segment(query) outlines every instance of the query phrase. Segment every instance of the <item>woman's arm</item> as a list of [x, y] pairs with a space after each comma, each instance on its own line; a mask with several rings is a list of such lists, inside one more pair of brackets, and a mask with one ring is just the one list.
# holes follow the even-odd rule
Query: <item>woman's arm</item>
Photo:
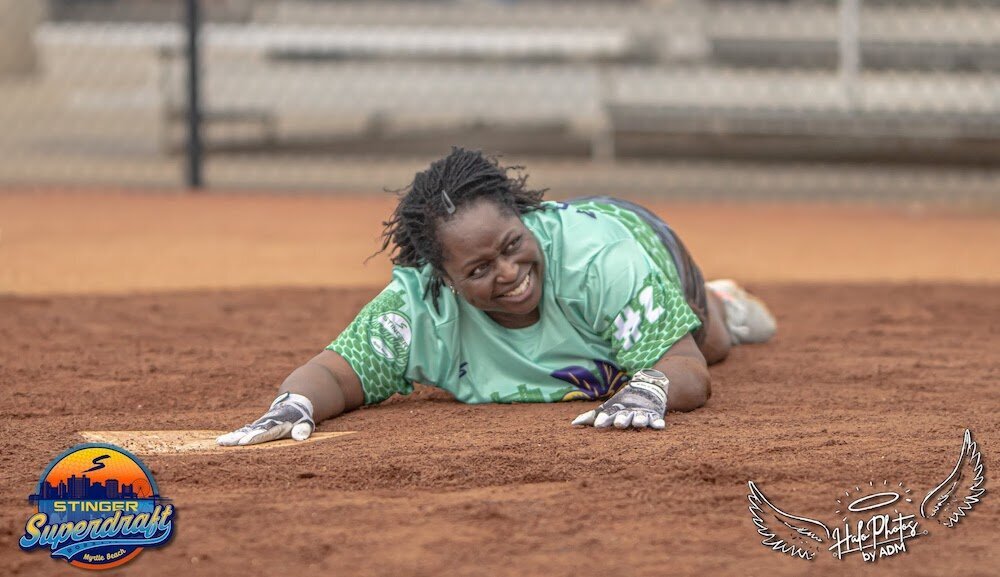
[[[571, 424], [603, 428], [613, 425], [618, 428], [644, 428], [663, 429], [665, 425], [664, 417], [666, 410], [689, 411], [704, 405], [711, 394], [710, 377], [705, 360], [689, 333], [669, 348], [654, 365], [652, 371], [645, 369], [636, 372], [630, 383], [597, 408], [579, 415]], [[663, 382], [664, 376], [669, 380], [669, 385]]]
[[345, 359], [337, 352], [330, 350], [324, 350], [306, 363], [295, 370], [286, 378], [279, 389], [279, 393], [286, 392], [303, 395], [311, 401], [313, 406], [313, 417], [316, 422], [338, 416], [344, 412], [354, 410], [363, 404], [364, 396], [360, 379]]
[[690, 332], [677, 342], [654, 364], [653, 368], [665, 374], [670, 382], [668, 389], [668, 409], [676, 411], [689, 411], [703, 406], [711, 395], [711, 380], [706, 361], [696, 344]]
[[217, 438], [217, 444], [225, 446], [254, 444], [290, 437], [303, 441], [311, 435], [315, 423], [354, 409], [363, 404], [364, 396], [360, 380], [348, 363], [340, 354], [330, 350], [325, 350], [287, 376], [279, 390], [279, 394], [265, 414], [252, 423]]

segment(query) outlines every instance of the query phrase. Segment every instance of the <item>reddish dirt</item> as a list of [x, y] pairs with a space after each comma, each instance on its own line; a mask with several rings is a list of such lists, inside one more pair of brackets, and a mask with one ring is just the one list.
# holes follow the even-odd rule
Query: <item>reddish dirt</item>
[[[780, 334], [769, 344], [739, 348], [713, 371], [713, 397], [705, 408], [686, 414], [671, 414], [663, 433], [573, 429], [568, 423], [588, 403], [465, 406], [430, 388], [322, 423], [320, 431], [358, 431], [339, 439], [275, 450], [202, 455], [154, 455], [143, 458], [178, 511], [175, 540], [115, 571], [129, 575], [210, 575], [214, 577], [286, 574], [363, 575], [799, 575], [803, 574], [992, 575], [999, 563], [1000, 506], [991, 492], [953, 531], [928, 523], [931, 535], [909, 543], [909, 552], [866, 566], [856, 554], [839, 561], [823, 553], [811, 562], [788, 558], [761, 545], [747, 507], [747, 482], [754, 479], [774, 502], [790, 512], [836, 524], [836, 496], [869, 481], [903, 482], [920, 499], [952, 471], [967, 426], [983, 449], [989, 492], [1000, 443], [1000, 330], [999, 271], [985, 265], [975, 272], [986, 282], [926, 273], [919, 263], [948, 263], [950, 256], [931, 251], [934, 243], [922, 241], [909, 273], [925, 282], [785, 282], [783, 277], [749, 283], [778, 315]], [[260, 413], [285, 375], [335, 337], [377, 288], [246, 288], [137, 293], [125, 282], [119, 294], [73, 294], [42, 287], [0, 297], [0, 388], [7, 393], [0, 407], [0, 567], [9, 575], [66, 575], [78, 572], [40, 551], [21, 553], [16, 543], [32, 510], [26, 499], [48, 461], [80, 440], [76, 430], [219, 429], [242, 424]], [[975, 223], [973, 236], [942, 241], [974, 247], [960, 258], [988, 264], [996, 252], [974, 242], [989, 235], [986, 216], [940, 216]], [[909, 215], [885, 215], [886, 243], [944, 225], [932, 214], [905, 228]], [[152, 218], [147, 231], [117, 236], [123, 254], [144, 249], [136, 239], [161, 226]], [[33, 229], [20, 221], [4, 224], [3, 250], [11, 257], [8, 231]], [[211, 278], [175, 268], [196, 286], [215, 286]], [[96, 231], [82, 234], [96, 244], [112, 242]], [[859, 211], [865, 226], [876, 223], [877, 213]], [[685, 219], [711, 219], [690, 206]], [[758, 209], [810, 214], [801, 207]], [[32, 276], [17, 267], [7, 278]], [[804, 231], [809, 223], [794, 221], [787, 226]], [[751, 237], [740, 250], [760, 248]]]

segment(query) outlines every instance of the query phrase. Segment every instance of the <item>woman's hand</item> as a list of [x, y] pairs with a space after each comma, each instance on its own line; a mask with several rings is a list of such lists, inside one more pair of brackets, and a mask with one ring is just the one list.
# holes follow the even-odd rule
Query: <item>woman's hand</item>
[[325, 350], [288, 375], [281, 387], [282, 393], [276, 398], [267, 412], [254, 422], [217, 438], [218, 445], [229, 446], [255, 444], [290, 437], [296, 440], [306, 440], [315, 428], [315, 422], [331, 418], [358, 407], [363, 403], [364, 393], [359, 379], [345, 359], [334, 351]]
[[592, 425], [598, 428], [605, 428], [613, 425], [617, 428], [645, 428], [662, 429], [666, 427], [664, 417], [667, 407], [667, 390], [670, 382], [663, 373], [654, 369], [643, 369], [636, 372], [628, 384], [598, 408], [579, 415], [571, 425]]
[[302, 395], [284, 392], [275, 399], [266, 413], [254, 422], [232, 432], [218, 437], [217, 444], [224, 446], [240, 446], [261, 443], [289, 437], [299, 441], [307, 439], [315, 428], [313, 417], [313, 406], [309, 399]]

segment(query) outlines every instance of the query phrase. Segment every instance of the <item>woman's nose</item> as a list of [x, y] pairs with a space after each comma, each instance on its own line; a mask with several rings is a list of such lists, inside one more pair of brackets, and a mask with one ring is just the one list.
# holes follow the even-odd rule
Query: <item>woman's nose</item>
[[515, 281], [517, 278], [518, 269], [517, 264], [510, 259], [502, 258], [498, 260], [496, 281], [503, 283], [507, 283]]

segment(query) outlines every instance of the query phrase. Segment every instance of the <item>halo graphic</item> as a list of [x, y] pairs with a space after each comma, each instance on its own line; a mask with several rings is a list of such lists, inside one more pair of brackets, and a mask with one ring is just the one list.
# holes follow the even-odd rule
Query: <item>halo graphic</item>
[[[852, 512], [862, 512], [879, 508], [893, 504], [902, 497], [896, 492], [882, 492], [859, 498], [848, 505], [848, 510]], [[864, 506], [860, 506], [872, 501], [876, 502]], [[883, 499], [880, 501], [876, 500]]]

